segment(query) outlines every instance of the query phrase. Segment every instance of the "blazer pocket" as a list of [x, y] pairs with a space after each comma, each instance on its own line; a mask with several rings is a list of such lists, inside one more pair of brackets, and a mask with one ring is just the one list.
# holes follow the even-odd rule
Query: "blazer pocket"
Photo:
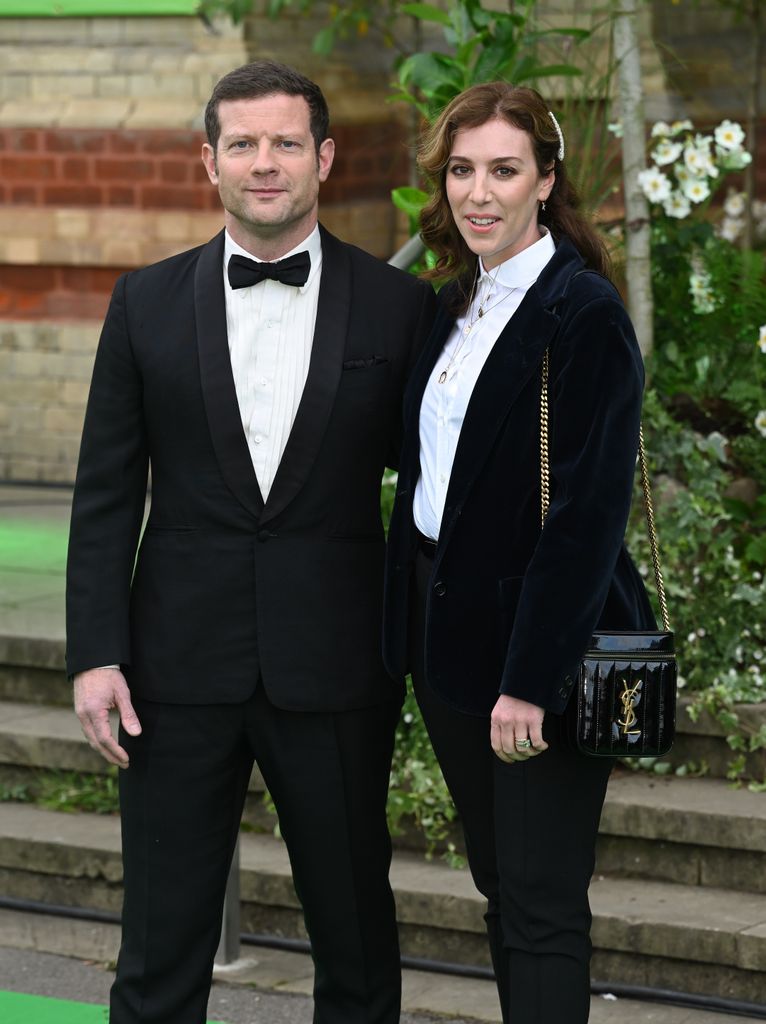
[[369, 357], [344, 361], [342, 368], [344, 371], [351, 370], [366, 369], [381, 365], [387, 364], [389, 360], [383, 356], [376, 356], [374, 355]]

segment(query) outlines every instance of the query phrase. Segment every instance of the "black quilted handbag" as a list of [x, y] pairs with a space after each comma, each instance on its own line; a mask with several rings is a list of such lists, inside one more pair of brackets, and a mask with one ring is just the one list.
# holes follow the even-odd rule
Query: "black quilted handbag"
[[[600, 757], [655, 757], [665, 755], [672, 746], [675, 730], [677, 671], [673, 633], [670, 629], [664, 584], [660, 567], [654, 514], [642, 430], [639, 436], [639, 463], [647, 524], [663, 629], [656, 631], [600, 631], [593, 634], [591, 644], [582, 657], [576, 689], [567, 717], [577, 748], [585, 754]], [[542, 371], [540, 448], [541, 452], [541, 511], [543, 524], [549, 507], [548, 354], [546, 350]]]

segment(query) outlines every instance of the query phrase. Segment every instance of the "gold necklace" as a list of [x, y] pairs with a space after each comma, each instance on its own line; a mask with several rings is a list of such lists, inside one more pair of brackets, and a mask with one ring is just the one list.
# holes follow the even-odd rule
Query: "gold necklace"
[[467, 321], [463, 326], [461, 336], [447, 364], [439, 375], [437, 383], [442, 384], [446, 381], [449, 372], [473, 327], [486, 313], [512, 294], [518, 290], [518, 286], [511, 289], [489, 306], [485, 305], [491, 296], [500, 268], [499, 263], [483, 300], [479, 300], [478, 309], [476, 315], [472, 317], [469, 316], [471, 308], [473, 304], [479, 278], [478, 263], [477, 264], [477, 272], [473, 285], [467, 313]]

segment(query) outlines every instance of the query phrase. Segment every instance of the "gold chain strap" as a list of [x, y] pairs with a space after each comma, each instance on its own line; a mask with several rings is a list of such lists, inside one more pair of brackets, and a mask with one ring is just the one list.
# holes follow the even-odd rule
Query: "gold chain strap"
[[[644, 442], [642, 424], [639, 430], [639, 446], [638, 457], [646, 518], [656, 586], [664, 631], [670, 631], [669, 620], [664, 582], [660, 565], [656, 527]], [[543, 357], [540, 416], [541, 516], [541, 526], [544, 525], [550, 503], [549, 429], [549, 404], [548, 397], [549, 353], [547, 348]]]

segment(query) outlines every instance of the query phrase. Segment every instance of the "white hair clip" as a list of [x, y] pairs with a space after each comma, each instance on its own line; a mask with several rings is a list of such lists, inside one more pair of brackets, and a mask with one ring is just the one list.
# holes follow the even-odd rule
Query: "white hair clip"
[[565, 153], [565, 144], [562, 130], [555, 116], [552, 111], [548, 111], [549, 115], [556, 130], [559, 140], [559, 147], [557, 155], [559, 161], [563, 161]]

